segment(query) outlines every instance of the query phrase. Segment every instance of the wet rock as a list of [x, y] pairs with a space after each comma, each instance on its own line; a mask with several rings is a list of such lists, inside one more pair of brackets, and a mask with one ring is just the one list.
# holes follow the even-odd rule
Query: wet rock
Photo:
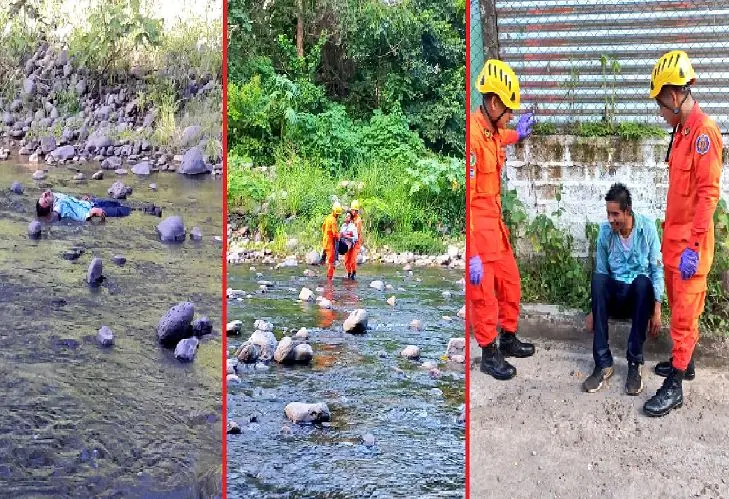
[[361, 438], [362, 444], [366, 447], [371, 447], [375, 446], [376, 442], [374, 435], [373, 436], [371, 433], [367, 433], [361, 436]]
[[198, 339], [194, 337], [190, 338], [183, 339], [177, 343], [174, 353], [175, 358], [181, 361], [189, 362], [193, 361], [199, 345]]
[[150, 169], [150, 165], [148, 161], [143, 161], [139, 163], [138, 163], [132, 167], [132, 172], [137, 175], [150, 175], [151, 171]]
[[128, 170], [123, 168], [119, 168], [119, 169], [114, 170], [115, 174], [120, 175], [126, 175], [128, 174]]
[[237, 435], [242, 433], [242, 430], [239, 424], [234, 421], [229, 421], [227, 424], [227, 428], [226, 433], [232, 435]]
[[35, 94], [37, 87], [36, 83], [34, 78], [30, 77], [24, 79], [23, 84], [23, 90], [24, 94], [31, 96]]
[[85, 180], [86, 177], [85, 176], [83, 172], [78, 172], [78, 173], [74, 175], [73, 180], [80, 181]]
[[229, 335], [238, 335], [241, 333], [243, 324], [242, 321], [238, 320], [233, 320], [235, 321], [228, 322], [226, 326], [226, 334]]
[[10, 188], [10, 191], [16, 194], [21, 195], [23, 194], [24, 190], [22, 185], [20, 182], [14, 181], [16, 182], [13, 182]]
[[446, 356], [450, 361], [457, 362], [461, 363], [465, 361], [465, 351], [466, 345], [465, 338], [462, 337], [458, 338], [451, 338], [448, 343], [446, 350]]
[[42, 227], [40, 221], [32, 221], [29, 225], [27, 230], [29, 238], [34, 239], [39, 239], [41, 236]]
[[387, 303], [391, 306], [394, 306], [396, 302], [396, 298], [395, 296], [391, 296], [391, 297], [387, 299]]
[[333, 307], [332, 303], [329, 299], [322, 297], [317, 297], [317, 303], [321, 309], [330, 309]]
[[240, 347], [236, 353], [236, 357], [239, 362], [246, 364], [253, 364], [257, 362], [259, 357], [261, 353], [261, 348], [259, 345], [251, 343], [246, 343]]
[[40, 143], [41, 151], [45, 154], [51, 153], [53, 151], [57, 148], [57, 144], [54, 136], [47, 136], [40, 139]]
[[227, 374], [226, 377], [226, 381], [227, 385], [241, 384], [241, 379], [235, 374]]
[[73, 248], [69, 250], [67, 250], [62, 254], [62, 258], [66, 260], [73, 261], [77, 260], [83, 254], [83, 250], [79, 248]]
[[300, 292], [299, 295], [299, 299], [303, 301], [313, 301], [314, 297], [314, 293], [308, 288], [307, 287], [303, 287]]
[[104, 170], [114, 170], [119, 169], [122, 165], [122, 159], [116, 156], [112, 156], [105, 159], [101, 162], [101, 168]]
[[439, 379], [441, 376], [441, 372], [437, 367], [433, 367], [428, 370], [428, 372], [429, 376], [433, 379]]
[[306, 341], [309, 339], [309, 335], [308, 330], [304, 327], [305, 328], [301, 328], [295, 335], [295, 338], [302, 341]]
[[102, 326], [98, 332], [97, 336], [97, 340], [101, 346], [107, 347], [112, 346], [114, 342], [112, 330], [106, 326]]
[[441, 295], [442, 295], [442, 297], [446, 299], [450, 299], [452, 297], [452, 293], [449, 291], [443, 291]]
[[418, 319], [415, 319], [411, 321], [409, 325], [409, 329], [414, 330], [420, 331], [424, 328], [423, 327], [422, 321]]
[[47, 177], [46, 173], [42, 170], [38, 170], [33, 173], [32, 178], [35, 180], [43, 180]]
[[330, 420], [330, 413], [326, 404], [322, 402], [313, 404], [298, 402], [292, 402], [287, 404], [284, 411], [289, 420], [295, 423], [313, 423], [326, 422]]
[[184, 154], [181, 164], [177, 171], [179, 173], [189, 175], [193, 175], [209, 173], [209, 171], [204, 161], [202, 152], [199, 147], [193, 147]]
[[157, 191], [158, 189], [157, 184], [155, 183], [153, 183], [149, 185], [149, 189], [153, 191]]
[[93, 174], [91, 178], [94, 180], [102, 180], [104, 176], [104, 174], [102, 170], [99, 170]]
[[212, 324], [208, 317], [204, 316], [200, 318], [193, 321], [192, 325], [193, 335], [197, 337], [201, 337], [205, 335], [211, 334], [213, 330]]
[[112, 257], [112, 261], [116, 264], [120, 266], [122, 266], [126, 263], [126, 259], [124, 256], [120, 255], [116, 255]]
[[417, 360], [420, 356], [420, 348], [414, 345], [408, 345], [402, 350], [400, 354], [401, 356], [412, 360]]
[[109, 196], [115, 199], [126, 199], [131, 192], [131, 188], [119, 181], [115, 181], [107, 191]]
[[313, 350], [310, 344], [302, 343], [298, 343], [294, 348], [294, 362], [301, 364], [306, 364], [310, 363], [313, 358]]
[[269, 361], [274, 358], [274, 354], [277, 348], [277, 341], [274, 335], [271, 331], [266, 331], [256, 330], [249, 339], [247, 343], [258, 345], [260, 348], [259, 360], [264, 362]]
[[191, 323], [194, 315], [194, 304], [190, 302], [183, 302], [174, 306], [161, 318], [157, 328], [157, 335], [159, 342], [167, 346], [176, 345], [180, 340], [188, 338], [192, 335]]
[[459, 309], [459, 310], [457, 314], [458, 317], [461, 318], [465, 319], [466, 311], [465, 305]]
[[383, 291], [384, 289], [384, 282], [379, 280], [375, 280], [370, 283], [370, 288], [376, 289], [379, 291]]
[[161, 241], [166, 242], [183, 242], [186, 238], [186, 231], [183, 220], [180, 216], [170, 216], [157, 225], [157, 231], [159, 234]]
[[193, 227], [191, 231], [189, 236], [191, 240], [196, 241], [202, 241], [203, 238], [200, 227]]
[[236, 372], [237, 362], [238, 364], [237, 359], [227, 359], [226, 362], [227, 374], [235, 374]]
[[305, 260], [308, 265], [318, 265], [320, 261], [320, 254], [316, 251], [311, 251], [306, 254], [305, 259]]
[[254, 327], [256, 330], [265, 331], [273, 331], [273, 324], [270, 322], [261, 319], [254, 321]]
[[103, 267], [101, 258], [96, 257], [92, 260], [88, 268], [87, 275], [87, 283], [92, 286], [98, 286], [103, 279], [103, 275], [102, 273]]
[[344, 322], [343, 327], [344, 332], [352, 334], [362, 334], [366, 332], [368, 319], [366, 310], [362, 309], [355, 309]]
[[295, 345], [291, 337], [286, 337], [282, 338], [278, 345], [274, 354], [274, 360], [281, 364], [288, 364], [293, 363], [294, 356], [293, 352]]
[[33, 152], [29, 157], [28, 159], [29, 163], [39, 163], [40, 159], [39, 154], [38, 152]]

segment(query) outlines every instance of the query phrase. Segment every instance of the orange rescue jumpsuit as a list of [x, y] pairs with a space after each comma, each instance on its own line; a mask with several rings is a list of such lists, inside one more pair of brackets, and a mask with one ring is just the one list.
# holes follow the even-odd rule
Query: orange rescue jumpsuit
[[[696, 102], [684, 125], [680, 125], [675, 134], [669, 160], [669, 182], [662, 248], [664, 262], [666, 291], [671, 313], [670, 333], [673, 342], [672, 357], [673, 368], [685, 370], [689, 363], [699, 336], [698, 323], [704, 308], [707, 286], [707, 276], [713, 263], [714, 249], [714, 228], [713, 217], [720, 195], [720, 180], [722, 168], [722, 138], [717, 125], [705, 114]], [[698, 252], [699, 260], [696, 274], [688, 280], [683, 280], [678, 269], [682, 252], [688, 247]]]
[[350, 274], [356, 272], [357, 268], [357, 259], [363, 240], [362, 221], [361, 216], [358, 214], [352, 218], [358, 233], [358, 240], [350, 250], [345, 254], [345, 267], [349, 275]]
[[504, 146], [518, 142], [518, 134], [515, 130], [502, 129], [495, 133], [491, 132], [489, 124], [481, 109], [470, 116], [470, 163], [469, 167], [470, 183], [469, 189], [470, 205], [469, 250], [471, 256], [480, 255], [484, 267], [483, 278], [478, 286], [469, 283], [469, 318], [478, 344], [483, 347], [493, 342], [497, 335], [497, 323], [504, 333], [516, 333], [520, 309], [520, 275], [509, 240], [509, 232], [502, 218], [501, 197], [501, 175], [505, 160]]
[[323, 248], [327, 253], [327, 262], [328, 266], [327, 273], [327, 278], [330, 279], [333, 277], [335, 268], [336, 248], [336, 243], [339, 238], [339, 234], [337, 218], [333, 213], [327, 216], [322, 226], [322, 232], [323, 236], [322, 243]]

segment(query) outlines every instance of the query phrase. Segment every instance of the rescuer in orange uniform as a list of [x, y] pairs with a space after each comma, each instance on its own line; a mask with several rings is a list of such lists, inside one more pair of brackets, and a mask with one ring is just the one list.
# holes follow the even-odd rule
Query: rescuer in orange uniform
[[[483, 96], [483, 102], [478, 111], [471, 114], [469, 135], [470, 139], [469, 194], [470, 202], [469, 253], [469, 321], [473, 328], [475, 338], [482, 349], [481, 371], [503, 381], [516, 376], [516, 368], [504, 359], [509, 356], [521, 358], [533, 355], [535, 346], [520, 341], [516, 336], [520, 309], [520, 275], [509, 240], [509, 233], [502, 218], [501, 201], [501, 176], [505, 161], [505, 145], [512, 144], [529, 136], [534, 122], [533, 114], [528, 113], [519, 120], [516, 131], [505, 129], [514, 111], [520, 108], [520, 89], [516, 75], [506, 63], [493, 59], [487, 61], [477, 79], [476, 87]], [[502, 327], [497, 347], [497, 323]]]
[[662, 248], [665, 271], [665, 286], [671, 313], [670, 333], [673, 343], [671, 360], [656, 365], [656, 373], [667, 378], [656, 394], [644, 404], [644, 412], [651, 416], [662, 416], [683, 404], [682, 380], [694, 378], [693, 351], [699, 336], [698, 326], [699, 318], [704, 309], [707, 286], [707, 279], [714, 257], [714, 230], [713, 217], [720, 195], [720, 179], [722, 167], [722, 138], [716, 123], [704, 113], [692, 96], [690, 86], [695, 80], [695, 74], [687, 54], [682, 51], [671, 51], [662, 56], [655, 64], [651, 78], [650, 95], [658, 103], [661, 115], [673, 129], [668, 156], [669, 182]]
[[361, 207], [359, 200], [353, 200], [350, 207], [350, 211], [352, 215], [354, 223], [357, 229], [358, 234], [358, 238], [355, 244], [345, 255], [345, 267], [347, 271], [349, 279], [354, 280], [356, 279], [357, 264], [357, 259], [363, 240], [362, 220], [359, 214]]
[[338, 256], [337, 245], [339, 234], [338, 218], [343, 212], [343, 208], [339, 202], [334, 202], [331, 213], [326, 217], [322, 227], [322, 245], [323, 249], [322, 258], [322, 264], [325, 259], [328, 265], [327, 272], [327, 279], [332, 279], [334, 274], [336, 260]]

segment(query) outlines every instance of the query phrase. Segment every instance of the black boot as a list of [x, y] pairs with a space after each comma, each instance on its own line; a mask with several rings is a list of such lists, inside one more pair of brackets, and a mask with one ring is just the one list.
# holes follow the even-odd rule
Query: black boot
[[657, 417], [667, 415], [672, 409], [681, 407], [683, 403], [682, 384], [685, 375], [684, 371], [674, 369], [670, 375], [665, 380], [654, 396], [644, 404], [644, 411], [648, 416]]
[[352, 273], [348, 272], [347, 275], [347, 279], [350, 280], [352, 279]]
[[356, 280], [356, 271], [355, 271], [351, 273], [351, 280]]
[[499, 349], [496, 345], [496, 341], [495, 341], [485, 347], [482, 347], [482, 354], [480, 368], [481, 372], [488, 374], [499, 380], [507, 380], [513, 378], [516, 374], [516, 368], [505, 360]]
[[533, 344], [522, 342], [516, 337], [516, 333], [513, 334], [509, 333], [501, 332], [499, 337], [500, 351], [506, 357], [514, 356], [512, 357], [523, 358], [528, 357], [533, 355], [535, 351], [535, 348]]
[[327, 253], [326, 250], [323, 250], [320, 260], [319, 264], [322, 265], [324, 265], [326, 262], [326, 257]]
[[[659, 363], [655, 365], [655, 373], [662, 377], [666, 377], [670, 375], [673, 370], [672, 361], [672, 356], [668, 361], [664, 361]], [[685, 372], [685, 376], [684, 379], [689, 381], [695, 379], [695, 369], [693, 355]]]

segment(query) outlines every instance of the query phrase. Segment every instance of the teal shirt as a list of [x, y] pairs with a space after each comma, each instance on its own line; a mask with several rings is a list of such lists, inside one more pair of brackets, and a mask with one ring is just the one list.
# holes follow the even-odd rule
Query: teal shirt
[[607, 275], [616, 280], [630, 285], [639, 274], [650, 278], [653, 285], [655, 300], [661, 302], [664, 290], [664, 272], [659, 239], [655, 223], [647, 217], [634, 213], [634, 225], [632, 235], [632, 245], [629, 251], [625, 251], [619, 235], [613, 232], [608, 221], [601, 224], [597, 242], [597, 253], [596, 272]]
[[75, 198], [75, 197], [59, 193], [53, 193], [54, 197], [54, 201], [53, 210], [59, 214], [60, 218], [69, 218], [76, 221], [82, 222], [88, 219], [90, 211], [93, 206], [91, 202]]

